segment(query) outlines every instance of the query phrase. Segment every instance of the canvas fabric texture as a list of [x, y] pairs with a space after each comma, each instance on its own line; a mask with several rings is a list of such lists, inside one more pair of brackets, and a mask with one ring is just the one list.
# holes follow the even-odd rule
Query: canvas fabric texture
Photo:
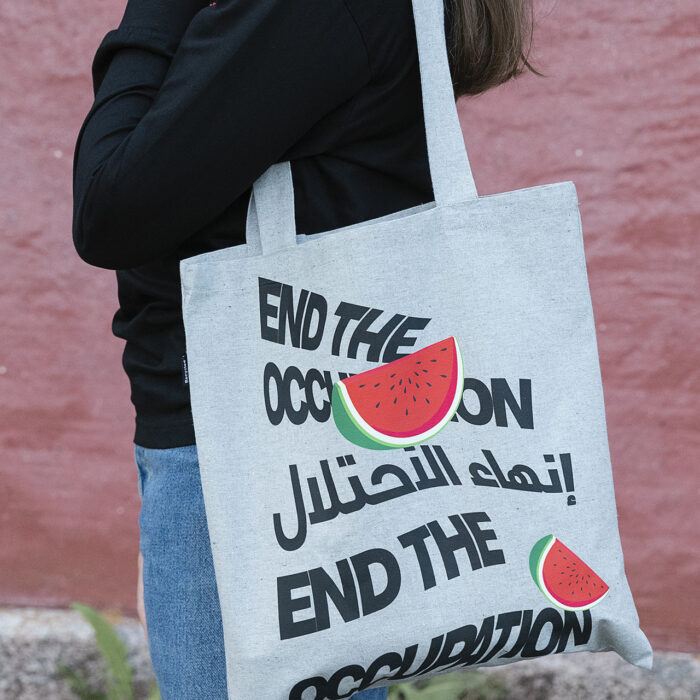
[[555, 653], [614, 651], [635, 666], [652, 668], [652, 648], [642, 630], [625, 572], [619, 533], [595, 327], [575, 185], [569, 181], [478, 198], [466, 153], [449, 76], [441, 0], [413, 0], [434, 202], [352, 226], [310, 235], [295, 231], [292, 171], [289, 162], [272, 165], [255, 183], [249, 206], [246, 245], [185, 258], [180, 264], [191, 400], [203, 491], [223, 621], [230, 697], [302, 700], [349, 697], [357, 691], [479, 666], [492, 666]]

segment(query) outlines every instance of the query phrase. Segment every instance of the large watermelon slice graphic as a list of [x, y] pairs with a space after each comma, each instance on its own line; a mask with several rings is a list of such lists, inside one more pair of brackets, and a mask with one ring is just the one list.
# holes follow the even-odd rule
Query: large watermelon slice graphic
[[540, 539], [532, 548], [529, 561], [530, 569], [533, 578], [542, 592], [554, 605], [566, 610], [586, 610], [601, 601], [609, 591], [609, 586], [586, 564], [557, 538], [550, 534]]
[[462, 356], [456, 338], [450, 337], [386, 364], [349, 377], [334, 384], [332, 399], [332, 414], [338, 429], [350, 441], [359, 446], [371, 449], [391, 449], [419, 444], [432, 438], [450, 421], [460, 402], [464, 384]]

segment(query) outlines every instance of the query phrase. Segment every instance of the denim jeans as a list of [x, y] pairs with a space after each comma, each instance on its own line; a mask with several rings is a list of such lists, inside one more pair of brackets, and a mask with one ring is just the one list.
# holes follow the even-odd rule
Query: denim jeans
[[[141, 507], [138, 522], [140, 530], [140, 548], [143, 558], [144, 603], [151, 659], [163, 700], [224, 700], [228, 699], [222, 622], [202, 492], [196, 446], [156, 449], [134, 445]], [[352, 695], [353, 700], [386, 700], [387, 687], [365, 690]], [[235, 700], [259, 700], [255, 698], [238, 698]]]

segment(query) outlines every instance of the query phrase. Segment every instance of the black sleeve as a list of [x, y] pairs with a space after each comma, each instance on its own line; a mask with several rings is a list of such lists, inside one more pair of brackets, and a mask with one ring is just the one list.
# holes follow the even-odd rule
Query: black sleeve
[[109, 269], [136, 267], [171, 252], [239, 197], [268, 166], [276, 162], [322, 117], [356, 93], [370, 78], [369, 62], [361, 34], [344, 0], [220, 0], [197, 11], [180, 40], [161, 27], [124, 23], [106, 35], [96, 53], [92, 67], [95, 101], [79, 132], [74, 155], [73, 241], [80, 258], [93, 265]]

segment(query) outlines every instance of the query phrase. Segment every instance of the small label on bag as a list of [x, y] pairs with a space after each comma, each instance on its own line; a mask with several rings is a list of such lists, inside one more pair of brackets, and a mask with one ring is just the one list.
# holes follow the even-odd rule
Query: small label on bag
[[182, 362], [183, 380], [183, 384], [187, 385], [189, 382], [189, 377], [187, 363], [186, 355], [184, 353], [181, 357]]

